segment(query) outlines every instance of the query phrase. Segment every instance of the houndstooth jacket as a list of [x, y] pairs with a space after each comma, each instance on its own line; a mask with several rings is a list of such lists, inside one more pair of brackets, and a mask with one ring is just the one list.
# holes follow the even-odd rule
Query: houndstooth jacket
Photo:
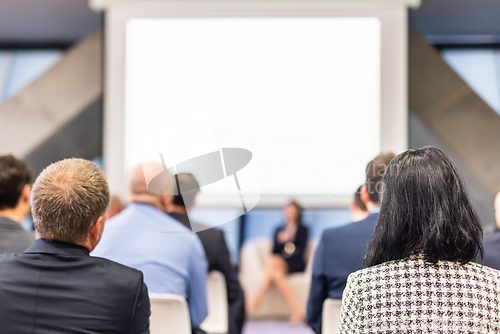
[[421, 255], [414, 255], [405, 259], [392, 261], [358, 271], [350, 275], [343, 296], [340, 326], [340, 333], [346, 334], [361, 333], [437, 333], [441, 334], [490, 333], [500, 333], [500, 271], [474, 263], [461, 264], [453, 262], [441, 261], [435, 264], [426, 263]]

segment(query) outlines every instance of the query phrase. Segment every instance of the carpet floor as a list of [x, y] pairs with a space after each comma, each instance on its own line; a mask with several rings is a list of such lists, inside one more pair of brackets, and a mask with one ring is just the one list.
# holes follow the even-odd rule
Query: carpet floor
[[268, 320], [248, 320], [243, 330], [243, 334], [314, 334], [312, 330], [304, 323], [294, 325], [284, 321]]

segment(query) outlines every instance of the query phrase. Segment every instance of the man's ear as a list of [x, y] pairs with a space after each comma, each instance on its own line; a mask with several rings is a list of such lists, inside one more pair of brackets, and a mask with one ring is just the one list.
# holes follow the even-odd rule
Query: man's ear
[[351, 207], [352, 208], [350, 208], [352, 212], [355, 212], [359, 210], [359, 209], [354, 202], [353, 204], [352, 202]]
[[172, 195], [164, 195], [160, 196], [161, 203], [163, 208], [165, 208], [172, 203], [174, 196]]
[[102, 216], [100, 216], [92, 227], [89, 234], [92, 245], [94, 247], [97, 245], [101, 238], [104, 228], [105, 222], [105, 218]]
[[370, 201], [368, 191], [366, 185], [364, 185], [361, 187], [361, 191], [360, 196], [362, 201], [366, 206]]
[[20, 201], [24, 202], [22, 203], [28, 203], [29, 205], [30, 199], [31, 188], [29, 184], [26, 184], [23, 189], [21, 194]]

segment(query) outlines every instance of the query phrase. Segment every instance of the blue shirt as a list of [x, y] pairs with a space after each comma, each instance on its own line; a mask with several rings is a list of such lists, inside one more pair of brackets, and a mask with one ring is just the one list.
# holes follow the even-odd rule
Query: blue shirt
[[188, 302], [192, 327], [197, 328], [208, 314], [206, 285], [208, 264], [202, 245], [197, 235], [180, 223], [155, 207], [144, 204], [135, 203], [130, 205], [119, 214], [107, 221], [101, 241], [92, 253], [93, 256], [103, 257], [142, 271], [144, 275], [144, 280], [150, 293], [169, 293], [183, 296]]

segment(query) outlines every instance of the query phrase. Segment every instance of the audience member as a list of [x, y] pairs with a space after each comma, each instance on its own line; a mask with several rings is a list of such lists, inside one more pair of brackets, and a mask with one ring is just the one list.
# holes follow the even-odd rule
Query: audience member
[[[199, 326], [208, 314], [206, 284], [208, 267], [206, 257], [200, 240], [192, 231], [165, 213], [166, 206], [170, 203], [172, 195], [156, 195], [149, 191], [145, 179], [143, 167], [151, 171], [156, 169], [159, 175], [163, 170], [163, 166], [158, 163], [151, 163], [137, 164], [128, 175], [127, 184], [130, 204], [119, 214], [109, 220], [101, 242], [92, 255], [107, 258], [142, 271], [146, 285], [151, 293], [167, 293], [179, 295], [185, 298], [188, 303], [193, 331], [197, 331]], [[166, 194], [172, 192], [174, 185], [173, 177], [167, 176], [173, 180], [168, 180], [168, 189], [163, 189]]]
[[303, 321], [305, 317], [305, 310], [303, 310], [292, 290], [286, 278], [289, 273], [303, 272], [305, 268], [304, 253], [307, 245], [308, 237], [308, 228], [302, 225], [302, 209], [297, 202], [290, 202], [284, 207], [285, 221], [284, 226], [280, 226], [275, 232], [274, 237], [273, 254], [266, 265], [266, 272], [261, 285], [253, 299], [248, 302], [247, 310], [250, 314], [257, 309], [270, 286], [274, 284], [287, 303], [291, 310], [290, 322], [297, 323]]
[[35, 228], [41, 239], [35, 240], [25, 253], [17, 255], [8, 254], [0, 256], [0, 332], [17, 334], [40, 333], [65, 334], [70, 333], [130, 333], [145, 334], [149, 332], [149, 321], [150, 307], [148, 294], [141, 272], [105, 259], [90, 257], [89, 253], [99, 242], [104, 226], [104, 214], [109, 201], [109, 190], [104, 173], [92, 162], [79, 159], [67, 159], [51, 165], [40, 174], [33, 186], [31, 202]]
[[35, 239], [35, 234], [22, 228], [22, 222], [30, 210], [30, 189], [31, 173], [27, 165], [22, 161], [10, 155], [0, 156], [0, 253], [20, 253], [26, 250]]
[[120, 198], [116, 195], [112, 194], [110, 196], [110, 203], [106, 212], [105, 216], [106, 220], [113, 217], [122, 211], [125, 207], [122, 202]]
[[372, 237], [379, 211], [380, 193], [382, 185], [382, 178], [389, 163], [394, 157], [394, 153], [382, 153], [369, 162], [366, 169], [366, 181], [361, 190], [361, 199], [370, 213], [368, 217], [363, 220], [335, 228], [327, 229], [323, 233], [314, 258], [312, 279], [307, 311], [308, 323], [316, 334], [321, 334], [322, 305], [326, 298], [341, 299], [349, 274], [363, 268], [363, 260], [366, 248]]
[[412, 332], [427, 333], [449, 333], [498, 332], [500, 320], [500, 272], [473, 262], [478, 252], [482, 257], [482, 226], [470, 202], [463, 182], [458, 172], [446, 156], [437, 148], [426, 147], [416, 150], [409, 150], [397, 156], [389, 165], [383, 181], [384, 187], [380, 212], [373, 238], [368, 248], [365, 260], [366, 268], [350, 275], [344, 293], [339, 333], [408, 333]]
[[[201, 240], [208, 262], [208, 271], [216, 270], [221, 272], [224, 276], [226, 281], [228, 302], [229, 306], [229, 334], [241, 334], [245, 319], [244, 298], [244, 294], [239, 282], [238, 275], [235, 267], [231, 264], [229, 251], [225, 240], [223, 231], [216, 228], [209, 228], [196, 233]], [[176, 176], [178, 195], [173, 196], [171, 203], [167, 207], [167, 211], [169, 215], [191, 229], [194, 223], [188, 216], [188, 211], [191, 210], [195, 202], [195, 198], [199, 191], [199, 184], [192, 174], [188, 173], [181, 173]], [[180, 189], [191, 189], [190, 191], [182, 193]]]
[[[495, 269], [500, 270], [500, 230], [491, 234], [485, 236], [483, 241], [484, 253], [484, 259], [483, 263], [487, 266]], [[500, 228], [500, 192], [495, 196], [494, 206], [496, 222], [497, 227]]]
[[356, 191], [354, 195], [354, 200], [351, 206], [351, 210], [353, 217], [353, 222], [356, 222], [364, 219], [367, 218], [370, 213], [367, 209], [361, 198], [361, 194], [362, 186], [360, 186]]

